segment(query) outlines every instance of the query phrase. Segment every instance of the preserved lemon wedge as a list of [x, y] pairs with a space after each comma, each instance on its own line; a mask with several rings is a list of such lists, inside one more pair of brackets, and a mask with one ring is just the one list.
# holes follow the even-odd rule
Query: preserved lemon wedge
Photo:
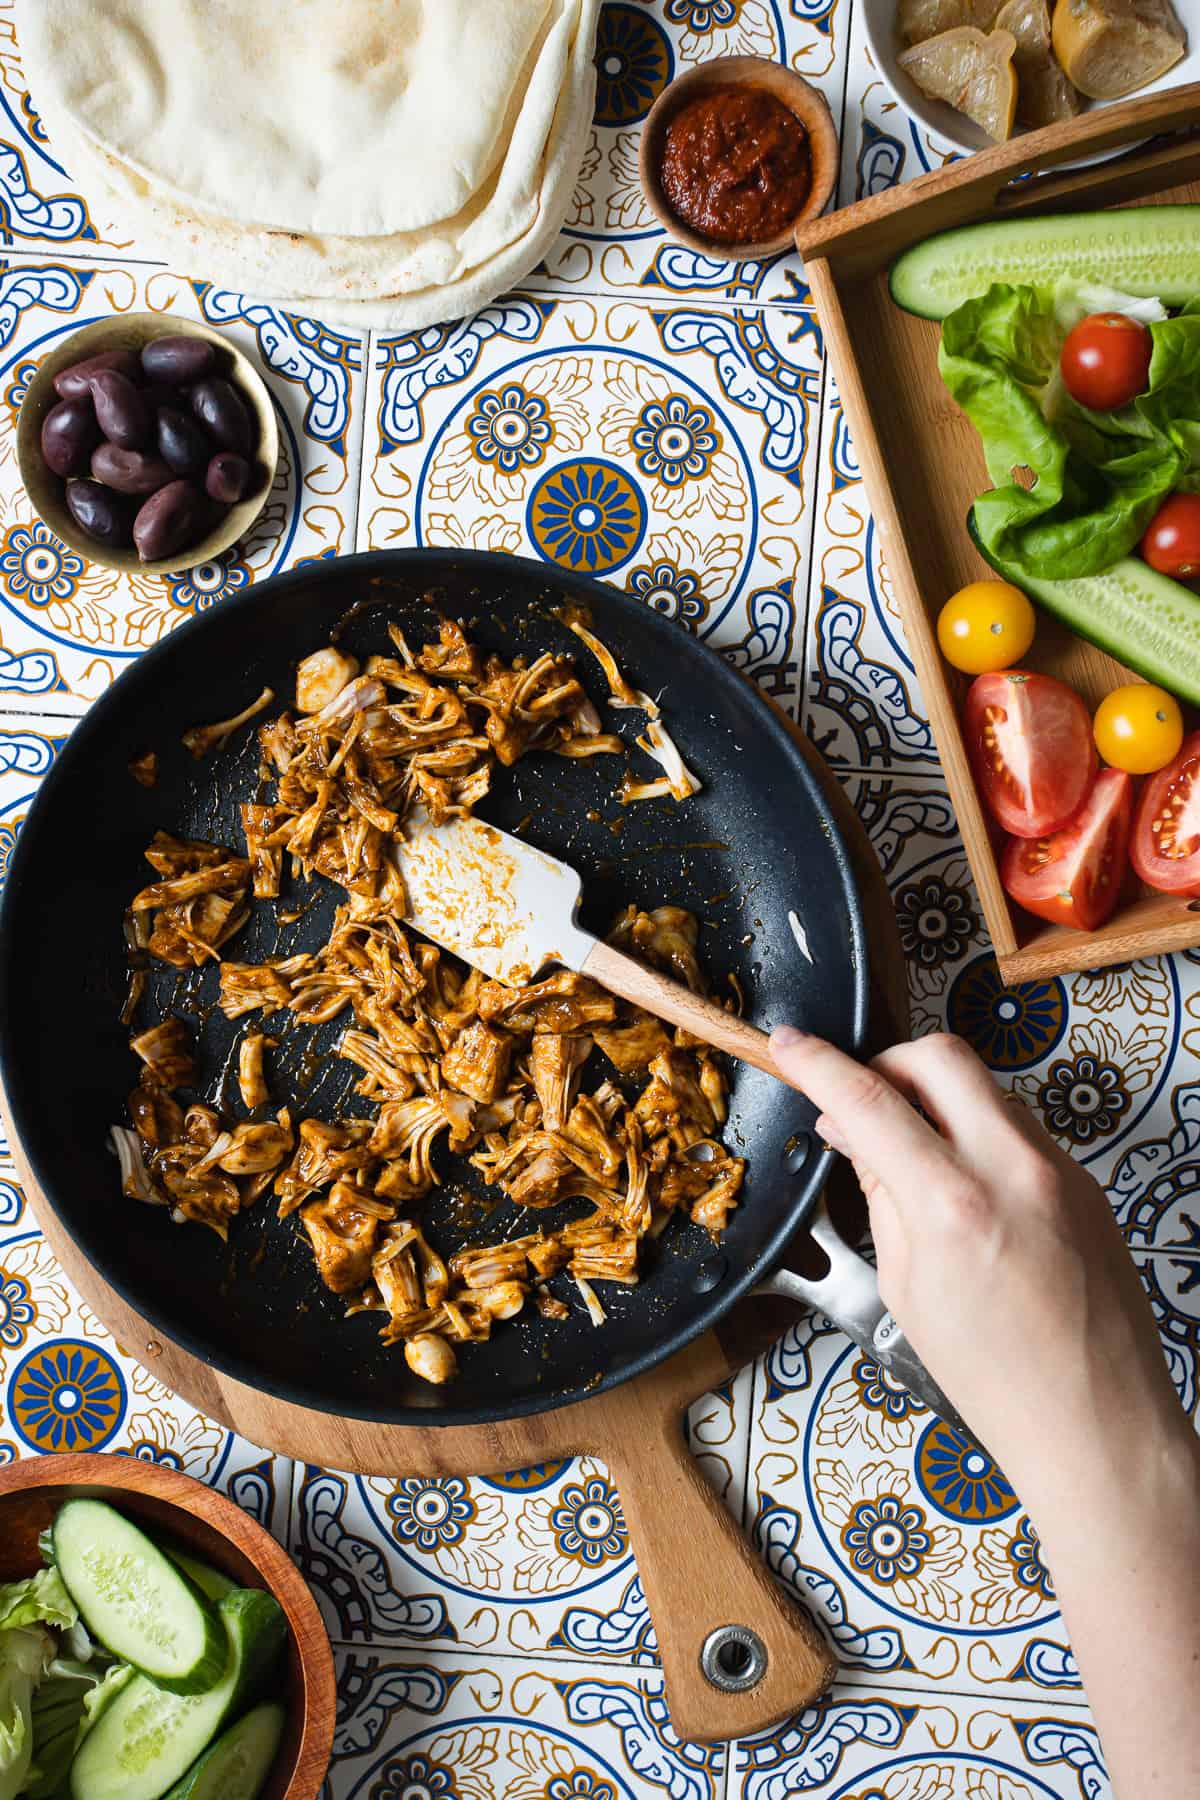
[[1013, 64], [1016, 43], [1011, 31], [999, 30], [987, 34], [969, 25], [947, 31], [902, 52], [897, 61], [925, 95], [942, 100], [972, 119], [989, 136], [1000, 142], [1012, 135], [1017, 97], [1017, 79]]
[[1054, 50], [1066, 75], [1082, 93], [1093, 99], [1109, 100], [1135, 91], [1160, 77], [1185, 54], [1187, 36], [1169, 0], [1057, 0], [1053, 17], [1052, 38]]
[[996, 27], [1011, 32], [1016, 42], [1014, 61], [1018, 84], [1016, 119], [1019, 124], [1035, 128], [1078, 115], [1082, 104], [1081, 97], [1055, 59], [1051, 46], [1051, 19], [1047, 0], [1005, 0], [996, 17]]
[[901, 42], [908, 47], [955, 28], [971, 26], [981, 30], [990, 30], [1003, 0], [899, 0], [898, 25]]

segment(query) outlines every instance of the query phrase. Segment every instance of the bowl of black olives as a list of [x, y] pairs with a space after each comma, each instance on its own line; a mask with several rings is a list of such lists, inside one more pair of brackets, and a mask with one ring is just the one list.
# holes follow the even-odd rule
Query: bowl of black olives
[[90, 560], [112, 567], [165, 575], [217, 557], [246, 533], [266, 502], [279, 457], [275, 410], [267, 386], [247, 358], [210, 326], [153, 314], [136, 314], [89, 324], [43, 359], [28, 387], [18, 420], [17, 447], [21, 478], [38, 514], [58, 537]]

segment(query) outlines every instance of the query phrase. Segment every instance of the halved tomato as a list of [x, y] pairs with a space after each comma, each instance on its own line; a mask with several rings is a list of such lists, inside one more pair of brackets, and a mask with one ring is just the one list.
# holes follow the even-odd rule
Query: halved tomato
[[1176, 759], [1147, 780], [1137, 810], [1131, 852], [1133, 867], [1144, 882], [1159, 891], [1185, 895], [1200, 895], [1200, 730], [1186, 738]]
[[968, 691], [963, 722], [967, 748], [983, 800], [999, 823], [1013, 836], [1041, 839], [1065, 825], [1082, 804], [1097, 767], [1089, 713], [1078, 693], [1051, 677], [1016, 668], [979, 676]]
[[1115, 907], [1125, 870], [1133, 807], [1133, 782], [1126, 772], [1110, 768], [1101, 772], [1076, 815], [1061, 829], [1045, 838], [1009, 838], [1000, 864], [1004, 889], [1025, 909], [1052, 922], [1091, 932], [1105, 922]]

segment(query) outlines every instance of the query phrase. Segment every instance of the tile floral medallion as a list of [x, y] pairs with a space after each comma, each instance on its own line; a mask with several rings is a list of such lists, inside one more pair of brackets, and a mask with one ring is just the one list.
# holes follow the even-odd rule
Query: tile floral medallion
[[[1044, 982], [1004, 985], [991, 955], [854, 455], [798, 259], [738, 267], [673, 247], [644, 210], [635, 175], [640, 122], [673, 72], [720, 54], [753, 52], [789, 63], [823, 88], [843, 135], [843, 201], [940, 166], [950, 152], [912, 127], [870, 66], [855, 0], [609, 0], [599, 18], [597, 111], [564, 234], [523, 288], [473, 317], [401, 337], [362, 337], [162, 267], [87, 206], [49, 144], [24, 79], [10, 0], [0, 0], [0, 880], [36, 790], [79, 716], [139, 653], [184, 620], [285, 566], [360, 549], [422, 543], [510, 551], [610, 581], [712, 643], [801, 720], [838, 771], [885, 869], [906, 960], [914, 1031], [958, 1030], [1105, 1186], [1151, 1299], [1172, 1379], [1190, 1416], [1200, 1403], [1200, 957], [1187, 954]], [[0, 1460], [84, 1448], [155, 1459], [219, 1485], [278, 1535], [310, 1580], [335, 1644], [340, 1701], [330, 1800], [1046, 1800], [1104, 1800], [1109, 1786], [1035, 1528], [1003, 1473], [915, 1404], [822, 1318], [802, 1316], [767, 1356], [690, 1411], [690, 1443], [717, 1492], [837, 1649], [841, 1676], [830, 1697], [760, 1737], [713, 1749], [680, 1743], [670, 1727], [651, 1624], [619, 1496], [603, 1466], [585, 1457], [490, 1478], [368, 1478], [290, 1463], [235, 1437], [177, 1400], [104, 1331], [58, 1271], [0, 1139]], [[229, 556], [164, 580], [108, 573], [66, 548], [33, 514], [15, 470], [14, 419], [37, 360], [81, 324], [137, 310], [205, 320], [225, 331], [263, 367], [281, 425], [281, 468], [259, 524]]]

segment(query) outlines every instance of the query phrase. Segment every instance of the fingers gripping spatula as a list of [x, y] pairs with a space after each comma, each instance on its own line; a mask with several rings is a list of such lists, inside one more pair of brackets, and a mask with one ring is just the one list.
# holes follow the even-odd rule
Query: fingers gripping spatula
[[580, 928], [576, 921], [582, 884], [576, 871], [531, 845], [472, 816], [436, 825], [419, 809], [406, 820], [407, 837], [396, 856], [409, 896], [408, 923], [489, 976], [515, 987], [532, 982], [551, 964], [585, 974], [610, 991], [727, 1053], [786, 1081], [770, 1054], [769, 1035]]
[[[772, 1058], [768, 1034], [583, 930], [577, 923], [582, 881], [573, 869], [529, 844], [472, 816], [434, 825], [420, 808], [406, 819], [406, 839], [395, 854], [409, 894], [408, 922], [418, 931], [493, 978], [514, 986], [529, 984], [547, 967], [557, 964], [592, 978], [606, 989], [734, 1057], [794, 1086]], [[842, 1242], [822, 1213], [812, 1220], [812, 1233], [830, 1261], [830, 1273], [817, 1282], [780, 1269], [764, 1286], [826, 1312], [897, 1380], [974, 1443], [974, 1436], [912, 1349], [904, 1333], [881, 1301], [874, 1269]]]

